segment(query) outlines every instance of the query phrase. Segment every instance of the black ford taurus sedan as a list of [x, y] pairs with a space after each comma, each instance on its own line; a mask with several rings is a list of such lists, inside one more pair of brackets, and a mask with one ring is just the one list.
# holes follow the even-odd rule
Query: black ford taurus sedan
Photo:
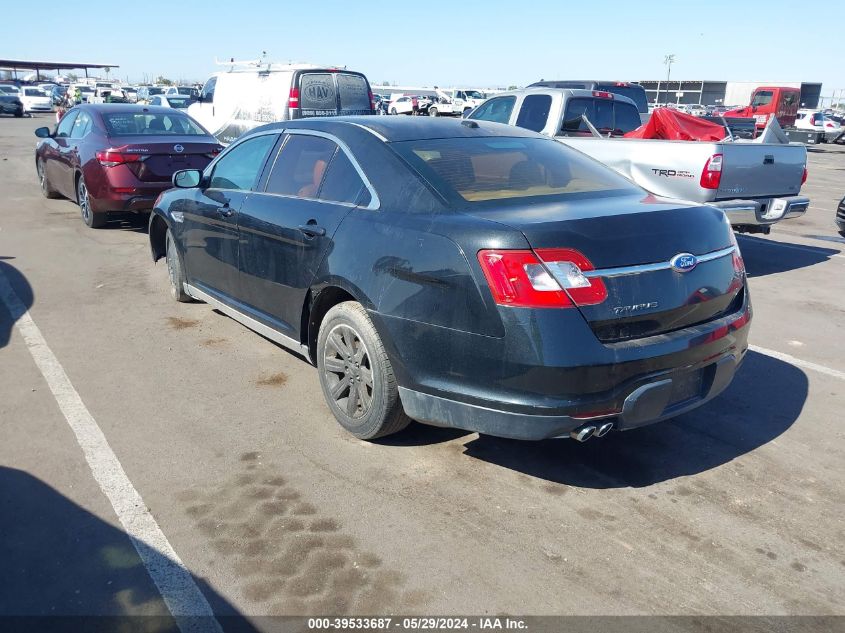
[[157, 199], [149, 228], [153, 259], [166, 258], [174, 299], [204, 301], [267, 337], [301, 353], [317, 366], [324, 396], [338, 422], [358, 438], [371, 439], [401, 430], [410, 419], [505, 437], [535, 439], [570, 436], [581, 441], [667, 419], [705, 403], [727, 387], [746, 352], [751, 310], [743, 262], [730, 227], [721, 210], [656, 198], [601, 165], [551, 139], [521, 129], [483, 122], [394, 117], [303, 120], [258, 128], [233, 143], [203, 171], [185, 170], [174, 174], [174, 186]]

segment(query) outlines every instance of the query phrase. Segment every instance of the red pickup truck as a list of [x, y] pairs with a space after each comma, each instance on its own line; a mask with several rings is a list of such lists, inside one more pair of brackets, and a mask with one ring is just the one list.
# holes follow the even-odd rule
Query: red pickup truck
[[764, 86], [756, 88], [752, 94], [750, 105], [743, 108], [737, 109], [724, 113], [724, 117], [751, 117], [755, 119], [757, 129], [764, 129], [771, 117], [775, 116], [781, 128], [793, 127], [795, 122], [797, 113], [800, 106], [800, 89], [792, 87]]

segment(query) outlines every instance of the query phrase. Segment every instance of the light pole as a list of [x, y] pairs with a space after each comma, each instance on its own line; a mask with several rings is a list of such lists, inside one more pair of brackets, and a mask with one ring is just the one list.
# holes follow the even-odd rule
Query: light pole
[[667, 54], [664, 59], [664, 63], [667, 67], [667, 78], [666, 83], [667, 81], [666, 89], [668, 95], [670, 88], [669, 82], [671, 71], [671, 67], [675, 60], [675, 54]]

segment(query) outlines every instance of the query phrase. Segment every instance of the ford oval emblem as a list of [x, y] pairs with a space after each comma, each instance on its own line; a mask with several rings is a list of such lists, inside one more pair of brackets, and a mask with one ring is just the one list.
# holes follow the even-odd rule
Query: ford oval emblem
[[184, 147], [182, 145], [178, 144], [173, 147], [174, 151], [178, 153], [182, 153], [184, 151]]
[[673, 270], [683, 273], [693, 270], [698, 265], [698, 259], [695, 255], [688, 253], [679, 253], [670, 259], [670, 264]]

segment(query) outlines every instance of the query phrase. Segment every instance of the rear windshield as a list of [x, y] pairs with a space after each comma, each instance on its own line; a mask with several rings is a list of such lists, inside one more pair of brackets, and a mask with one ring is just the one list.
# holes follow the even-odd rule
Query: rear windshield
[[163, 94], [164, 92], [164, 88], [154, 87], [148, 88], [148, 91], [147, 91], [149, 95], [154, 95]]
[[644, 113], [648, 113], [648, 104], [644, 88], [639, 85], [624, 85], [620, 86], [615, 84], [597, 84], [596, 90], [609, 92], [629, 98], [634, 101], [639, 112]]
[[158, 135], [204, 135], [208, 134], [186, 115], [178, 113], [148, 113], [121, 112], [117, 113], [103, 113], [102, 115], [109, 136]]
[[178, 96], [168, 96], [167, 100], [171, 107], [181, 109], [187, 108], [193, 101], [190, 97]]
[[25, 89], [24, 92], [25, 96], [42, 97], [48, 96], [41, 90], [39, 89]]
[[369, 86], [366, 79], [361, 75], [350, 73], [303, 73], [300, 78], [300, 113], [302, 117], [329, 116], [340, 114], [370, 114]]
[[589, 128], [583, 120], [581, 115], [585, 115], [590, 122], [599, 132], [620, 135], [633, 130], [642, 125], [638, 110], [630, 104], [603, 98], [583, 98], [579, 97], [567, 100], [560, 134], [585, 135], [591, 134]]
[[409, 141], [392, 143], [391, 147], [407, 160], [443, 197], [454, 201], [478, 202], [533, 198], [567, 198], [581, 194], [591, 196], [600, 193], [604, 195], [617, 195], [640, 192], [628, 181], [610, 170], [551, 139], [486, 137], [482, 138], [458, 138]]

